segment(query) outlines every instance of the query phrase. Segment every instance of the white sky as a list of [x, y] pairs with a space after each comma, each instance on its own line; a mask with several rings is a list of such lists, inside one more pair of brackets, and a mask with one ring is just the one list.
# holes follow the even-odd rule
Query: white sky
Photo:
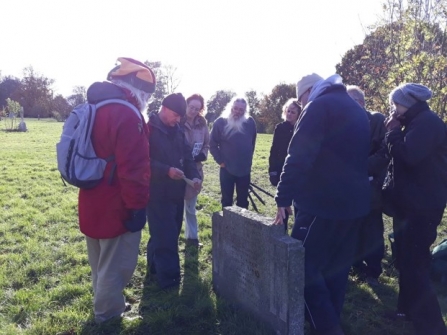
[[200, 93], [207, 99], [218, 90], [227, 88], [241, 94], [252, 88], [260, 93], [269, 93], [273, 87], [281, 82], [294, 83], [303, 75], [315, 72], [325, 77], [333, 74], [344, 53], [357, 44], [362, 43], [367, 27], [377, 22], [382, 13], [381, 0], [192, 0], [39, 0], [1, 0], [0, 23], [0, 70], [2, 76], [11, 75], [22, 78], [24, 68], [31, 65], [39, 73], [56, 81], [53, 87], [57, 93], [67, 96], [71, 94], [74, 86], [87, 86], [96, 81], [103, 81], [119, 56], [130, 57], [140, 60], [158, 61], [175, 66], [181, 81], [178, 90], [186, 96], [193, 93]]

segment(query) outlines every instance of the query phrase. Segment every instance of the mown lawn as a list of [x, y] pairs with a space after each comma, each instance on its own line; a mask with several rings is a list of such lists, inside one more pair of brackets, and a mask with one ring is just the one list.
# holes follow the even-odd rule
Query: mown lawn
[[[220, 209], [220, 200], [217, 165], [211, 159], [206, 163], [204, 188], [198, 201], [199, 212], [200, 238], [204, 246], [198, 252], [189, 248], [185, 250], [183, 235], [179, 241], [183, 275], [183, 282], [179, 291], [162, 292], [146, 275], [145, 246], [149, 236], [146, 228], [143, 235], [137, 269], [131, 282], [125, 290], [126, 299], [133, 305], [128, 317], [141, 317], [130, 320], [116, 320], [97, 327], [92, 320], [92, 293], [89, 268], [83, 234], [78, 231], [77, 216], [77, 188], [63, 185], [56, 168], [55, 145], [59, 138], [63, 124], [50, 120], [32, 120], [27, 121], [28, 133], [4, 132], [0, 121], [0, 334], [171, 334], [272, 334], [267, 327], [214, 295], [211, 283], [211, 214]], [[394, 308], [397, 296], [397, 274], [389, 264], [389, 250], [384, 263], [385, 272], [380, 279], [383, 285], [374, 290], [364, 284], [357, 283], [355, 278], [350, 278], [343, 317], [343, 324], [347, 335], [388, 335], [411, 334], [410, 324], [394, 324], [381, 317], [383, 311]], [[275, 190], [269, 185], [267, 175], [267, 164], [271, 135], [259, 134], [252, 174], [252, 182], [273, 194]], [[273, 199], [259, 192], [266, 202], [265, 206], [256, 201], [259, 211], [265, 215], [272, 217], [275, 211]], [[447, 315], [447, 289], [438, 284], [437, 288], [444, 315]], [[443, 222], [438, 241], [447, 235], [446, 226]], [[390, 221], [386, 219], [386, 230], [390, 231]]]

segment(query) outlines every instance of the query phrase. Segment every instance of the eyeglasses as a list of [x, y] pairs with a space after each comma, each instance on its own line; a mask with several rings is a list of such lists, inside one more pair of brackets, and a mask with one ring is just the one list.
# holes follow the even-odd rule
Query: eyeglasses
[[201, 110], [201, 108], [190, 105], [187, 106], [189, 110], [193, 111], [197, 111], [197, 112]]
[[187, 105], [187, 108], [192, 111], [200, 111], [201, 109], [200, 107], [196, 107], [191, 105]]
[[233, 107], [232, 109], [237, 112], [243, 113], [244, 111], [245, 113], [245, 108], [243, 108]]

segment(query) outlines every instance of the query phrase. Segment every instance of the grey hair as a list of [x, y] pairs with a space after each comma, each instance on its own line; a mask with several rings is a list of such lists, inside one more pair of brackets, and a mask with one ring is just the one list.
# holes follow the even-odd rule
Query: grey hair
[[245, 103], [246, 106], [244, 116], [246, 117], [250, 115], [250, 108], [248, 102], [246, 98], [242, 96], [236, 96], [235, 98], [234, 96], [226, 106], [225, 109], [222, 113], [222, 117], [227, 118], [231, 115], [231, 111], [233, 107], [236, 102], [241, 102]]
[[365, 105], [365, 96], [364, 91], [361, 90], [359, 86], [353, 85], [347, 85], [346, 88], [348, 93], [351, 97], [352, 99], [356, 101], [363, 106]]
[[111, 82], [118, 86], [126, 89], [129, 90], [132, 96], [135, 97], [138, 102], [139, 106], [138, 106], [141, 113], [142, 113], [144, 117], [146, 113], [143, 113], [145, 110], [150, 101], [152, 94], [143, 91], [135, 88], [135, 87], [130, 84], [119, 79], [112, 79]]

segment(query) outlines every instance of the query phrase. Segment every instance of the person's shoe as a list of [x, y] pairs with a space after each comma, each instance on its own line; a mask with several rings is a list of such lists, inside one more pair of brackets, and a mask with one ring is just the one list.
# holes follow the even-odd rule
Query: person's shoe
[[365, 281], [368, 285], [372, 287], [376, 287], [380, 286], [380, 284], [377, 278], [369, 276], [368, 276]]
[[186, 246], [190, 246], [199, 248], [203, 247], [203, 244], [198, 241], [200, 240], [196, 239], [186, 239], [186, 243], [185, 241]]

